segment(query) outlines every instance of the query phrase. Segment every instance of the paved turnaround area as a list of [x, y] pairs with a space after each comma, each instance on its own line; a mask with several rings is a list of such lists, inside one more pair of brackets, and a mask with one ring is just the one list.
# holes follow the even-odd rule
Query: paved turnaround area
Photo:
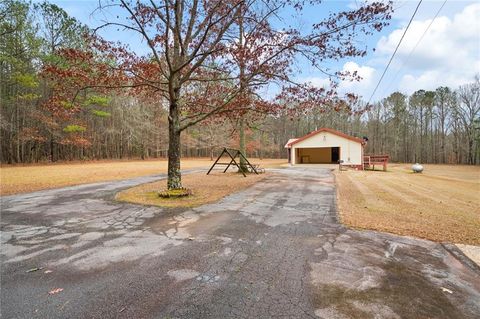
[[[433, 242], [369, 231], [350, 230], [340, 225], [336, 217], [334, 179], [329, 169], [303, 168], [275, 170], [273, 175], [249, 189], [227, 197], [219, 202], [188, 210], [171, 210], [114, 202], [113, 197], [116, 192], [130, 186], [158, 179], [159, 176], [119, 182], [107, 182], [6, 197], [2, 197], [1, 241], [1, 318], [480, 318], [480, 273], [476, 269], [461, 262], [441, 245]], [[54, 288], [63, 288], [60, 292], [49, 294]], [[43, 268], [37, 271], [26, 272], [35, 267]]]

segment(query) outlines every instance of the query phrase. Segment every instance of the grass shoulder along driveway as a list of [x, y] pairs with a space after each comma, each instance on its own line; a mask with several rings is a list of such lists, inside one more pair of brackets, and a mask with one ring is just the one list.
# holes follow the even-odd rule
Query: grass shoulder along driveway
[[174, 198], [162, 198], [157, 195], [159, 191], [166, 189], [166, 180], [159, 181], [140, 185], [120, 192], [116, 196], [116, 200], [145, 205], [149, 205], [167, 207], [196, 207], [205, 204], [215, 202], [230, 194], [246, 189], [270, 175], [270, 173], [257, 174], [249, 174], [245, 177], [239, 173], [231, 172], [226, 173], [216, 172], [207, 175], [203, 173], [198, 173], [186, 174], [182, 176], [182, 183], [184, 187], [192, 190], [192, 195], [186, 197]]
[[448, 242], [475, 245], [480, 245], [480, 168], [476, 166], [430, 165], [425, 165], [425, 171], [421, 174], [415, 174], [411, 172], [409, 164], [391, 164], [388, 172], [372, 171], [336, 171], [337, 192], [339, 213], [342, 222], [348, 226], [359, 229], [369, 229], [388, 232], [401, 235], [413, 236], [440, 242]]
[[[165, 159], [151, 159], [149, 160], [119, 160], [80, 162], [69, 162], [48, 164], [28, 165], [2, 165], [0, 168], [0, 195], [8, 195], [69, 186], [91, 183], [126, 179], [144, 176], [166, 173], [168, 164]], [[206, 168], [210, 167], [214, 163], [208, 158], [186, 158], [181, 161], [181, 169]], [[287, 164], [285, 159], [254, 159], [250, 161], [263, 167], [274, 167]]]

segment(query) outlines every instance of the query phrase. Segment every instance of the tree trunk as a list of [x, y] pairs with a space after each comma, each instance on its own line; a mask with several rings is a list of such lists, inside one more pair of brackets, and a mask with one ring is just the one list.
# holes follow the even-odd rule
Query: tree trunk
[[181, 132], [180, 129], [179, 110], [176, 101], [175, 101], [170, 104], [169, 119], [169, 137], [168, 160], [168, 176], [167, 185], [168, 189], [177, 189], [182, 188], [180, 166], [180, 156], [181, 147], [180, 136]]
[[[239, 78], [240, 92], [239, 96], [245, 98], [247, 95], [245, 83], [245, 65], [244, 56], [242, 55], [239, 62]], [[246, 113], [240, 118], [239, 125], [239, 149], [242, 154], [246, 157], [246, 149], [245, 126], [245, 119]], [[238, 38], [240, 50], [243, 50], [244, 33], [243, 22], [243, 11], [239, 18], [239, 38]], [[243, 173], [248, 171], [246, 161], [240, 156], [240, 169]]]
[[[239, 122], [239, 145], [240, 151], [246, 158], [246, 146], [245, 127], [245, 119], [242, 117]], [[242, 156], [240, 159], [240, 168], [243, 172], [247, 172], [247, 166], [246, 162]]]
[[50, 160], [51, 162], [55, 162], [56, 161], [54, 151], [54, 137], [52, 132], [50, 135]]

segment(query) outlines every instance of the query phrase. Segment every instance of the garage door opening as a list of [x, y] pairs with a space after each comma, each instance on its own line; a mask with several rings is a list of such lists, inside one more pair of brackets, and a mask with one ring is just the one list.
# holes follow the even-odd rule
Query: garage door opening
[[322, 148], [297, 148], [296, 160], [296, 164], [328, 164], [337, 163], [340, 158], [340, 147], [326, 147]]

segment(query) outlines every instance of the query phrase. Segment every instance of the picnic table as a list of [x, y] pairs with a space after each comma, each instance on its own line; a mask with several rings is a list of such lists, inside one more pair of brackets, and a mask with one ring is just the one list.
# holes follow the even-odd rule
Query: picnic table
[[375, 165], [379, 165], [383, 166], [383, 170], [387, 172], [387, 167], [389, 159], [389, 155], [365, 155], [364, 158], [364, 169], [371, 169], [375, 170]]

